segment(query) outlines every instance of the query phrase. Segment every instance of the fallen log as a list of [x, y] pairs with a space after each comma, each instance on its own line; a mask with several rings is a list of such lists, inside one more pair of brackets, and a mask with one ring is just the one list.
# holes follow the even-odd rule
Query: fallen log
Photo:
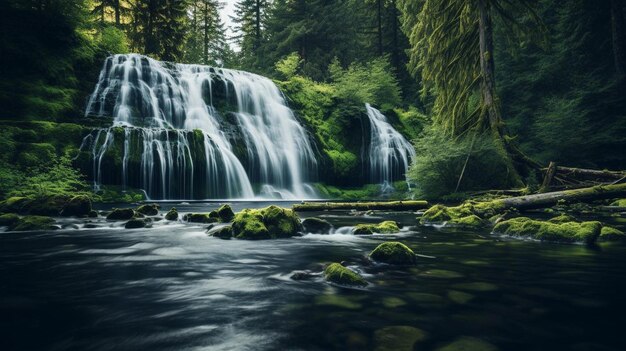
[[[624, 178], [626, 176], [626, 172], [622, 171], [596, 170], [560, 166], [556, 166], [556, 174], [562, 175], [562, 176], [580, 179], [584, 179], [591, 180], [589, 179], [600, 180], [616, 180]], [[542, 169], [542, 170], [547, 173], [550, 171], [550, 167]]]
[[412, 211], [427, 208], [429, 205], [427, 201], [415, 200], [411, 200], [409, 201], [372, 202], [308, 202], [300, 204], [296, 204], [292, 206], [293, 210], [298, 211], [314, 211], [337, 210], [356, 210], [360, 211], [375, 210], [391, 210]]
[[601, 185], [592, 187], [552, 192], [493, 200], [492, 202], [494, 206], [504, 208], [515, 208], [519, 210], [524, 210], [549, 207], [556, 205], [558, 201], [563, 200], [570, 202], [582, 202], [613, 198], [626, 197], [626, 183], [621, 184], [609, 185]]

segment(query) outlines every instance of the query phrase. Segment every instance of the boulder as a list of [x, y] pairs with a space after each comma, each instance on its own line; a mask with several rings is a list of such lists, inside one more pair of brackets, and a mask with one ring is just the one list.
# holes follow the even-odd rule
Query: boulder
[[339, 263], [331, 263], [325, 268], [324, 272], [324, 276], [327, 281], [340, 285], [351, 286], [366, 286], [367, 282], [363, 278], [362, 276], [346, 267], [343, 266]]
[[273, 205], [266, 208], [260, 209], [246, 209], [238, 213], [235, 217], [232, 226], [233, 236], [240, 239], [255, 240], [266, 239], [287, 238], [297, 235], [302, 229], [302, 225], [298, 216], [293, 210], [279, 207]]
[[397, 222], [393, 221], [385, 221], [378, 224], [357, 224], [352, 234], [360, 235], [375, 234], [373, 233], [382, 234], [386, 234], [399, 233], [400, 229]]
[[525, 217], [517, 217], [498, 223], [494, 228], [494, 233], [519, 237], [526, 237], [543, 241], [560, 242], [568, 243], [577, 242], [583, 242], [589, 244], [594, 243], [600, 235], [602, 226], [600, 222], [569, 222], [555, 223], [535, 220]]
[[177, 209], [174, 207], [169, 210], [165, 216], [165, 219], [171, 221], [177, 221], [179, 217], [179, 215]]
[[20, 218], [17, 214], [12, 213], [8, 213], [6, 214], [0, 215], [0, 226], [11, 226], [18, 222]]
[[303, 230], [307, 233], [320, 234], [329, 234], [333, 226], [328, 221], [315, 217], [310, 217], [312, 218], [307, 218], [302, 221]]
[[211, 236], [226, 240], [231, 239], [233, 235], [231, 226], [226, 226], [211, 230], [208, 232]]
[[10, 231], [27, 231], [50, 230], [54, 230], [59, 228], [53, 225], [56, 223], [54, 219], [50, 217], [44, 216], [38, 216], [30, 215], [21, 218], [8, 227]]
[[159, 205], [155, 204], [146, 204], [139, 206], [136, 210], [136, 212], [149, 216], [154, 216], [158, 215], [160, 207]]
[[97, 211], [93, 210], [92, 210], [88, 213], [88, 217], [93, 218], [97, 218], [99, 215]]
[[128, 229], [135, 229], [144, 228], [148, 226], [148, 225], [152, 222], [146, 219], [141, 219], [135, 218], [130, 220], [125, 224], [125, 228]]
[[416, 257], [413, 251], [405, 245], [399, 242], [386, 242], [379, 245], [369, 254], [369, 258], [377, 262], [398, 265], [411, 265], [416, 263]]
[[618, 229], [611, 227], [607, 226], [603, 226], [600, 235], [598, 239], [600, 241], [621, 241], [626, 240], [626, 234], [622, 231]]
[[184, 220], [188, 222], [195, 223], [214, 223], [219, 221], [218, 217], [213, 217], [209, 214], [205, 213], [189, 213], [184, 216], [183, 219]]
[[133, 209], [128, 208], [122, 209], [115, 208], [107, 215], [106, 219], [109, 220], [129, 220], [135, 217], [136, 213]]
[[216, 213], [219, 218], [221, 222], [229, 222], [233, 220], [235, 216], [235, 215], [230, 205], [226, 204], [217, 209]]
[[77, 195], [70, 199], [65, 205], [65, 206], [61, 212], [61, 215], [66, 217], [73, 216], [82, 217], [87, 216], [91, 213], [92, 209], [92, 204], [91, 200], [88, 196], [84, 195]]

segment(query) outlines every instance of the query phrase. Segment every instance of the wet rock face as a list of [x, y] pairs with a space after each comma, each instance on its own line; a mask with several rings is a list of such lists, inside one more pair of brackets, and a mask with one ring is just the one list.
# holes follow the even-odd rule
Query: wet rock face
[[396, 265], [411, 265], [416, 263], [416, 257], [413, 251], [405, 245], [399, 242], [386, 242], [381, 244], [377, 247], [369, 254], [369, 258], [377, 262]]
[[125, 225], [126, 230], [127, 229], [138, 229], [147, 227], [151, 226], [152, 222], [149, 218], [142, 219], [140, 218], [136, 218], [129, 220]]
[[69, 200], [66, 204], [61, 213], [62, 216], [76, 216], [80, 217], [89, 216], [92, 211], [92, 204], [91, 200], [88, 196], [84, 195], [77, 195]]
[[136, 214], [134, 210], [132, 209], [119, 209], [115, 208], [106, 216], [107, 220], [117, 220], [115, 221], [122, 220], [129, 220], [133, 218]]
[[312, 218], [307, 218], [302, 221], [303, 230], [307, 233], [320, 234], [329, 234], [333, 226], [328, 221], [315, 217], [310, 217]]
[[339, 263], [332, 263], [326, 267], [324, 271], [324, 276], [327, 281], [337, 284], [341, 285], [350, 286], [366, 286], [367, 282], [362, 276], [346, 267], [343, 266]]
[[153, 216], [158, 215], [160, 207], [159, 205], [155, 204], [146, 204], [139, 206], [136, 211], [139, 213], [149, 216]]
[[169, 210], [165, 216], [165, 219], [169, 221], [174, 221], [178, 220], [179, 216], [179, 214], [176, 208], [173, 208]]

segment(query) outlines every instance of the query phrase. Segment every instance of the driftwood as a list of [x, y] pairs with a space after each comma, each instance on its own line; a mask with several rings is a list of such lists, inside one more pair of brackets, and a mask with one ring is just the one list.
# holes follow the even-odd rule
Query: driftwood
[[597, 170], [558, 166], [554, 162], [550, 162], [549, 167], [541, 169], [545, 174], [541, 188], [542, 193], [551, 189], [578, 188], [590, 187], [595, 185], [610, 184], [616, 184], [626, 179], [626, 171]]
[[519, 210], [525, 210], [555, 206], [559, 200], [564, 200], [570, 202], [582, 202], [613, 198], [626, 197], [626, 183], [623, 184], [604, 185], [578, 189], [560, 191], [544, 193], [494, 200], [492, 202], [496, 207], [505, 208], [515, 208]]
[[356, 210], [360, 211], [373, 210], [391, 210], [412, 211], [427, 208], [429, 205], [427, 201], [415, 200], [408, 201], [373, 202], [349, 202], [345, 203], [337, 202], [308, 202], [300, 204], [296, 204], [292, 206], [293, 210], [298, 211], [313, 211], [336, 210]]

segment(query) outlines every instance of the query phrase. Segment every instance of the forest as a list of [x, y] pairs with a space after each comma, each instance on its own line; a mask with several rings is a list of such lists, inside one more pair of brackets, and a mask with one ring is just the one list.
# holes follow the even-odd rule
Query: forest
[[[5, 0], [0, 3], [0, 262], [9, 281], [0, 293], [0, 327], [20, 329], [7, 343], [8, 350], [83, 349], [95, 337], [94, 349], [104, 349], [122, 339], [122, 348], [186, 349], [499, 350], [557, 349], [619, 350], [620, 293], [626, 291], [623, 281], [626, 202], [626, 2], [619, 0], [35, 0]], [[39, 282], [81, 303], [65, 317], [56, 315], [72, 301], [39, 293]], [[88, 278], [95, 272], [124, 287], [124, 298]], [[137, 322], [151, 312], [172, 317], [154, 329]], [[53, 303], [24, 312], [15, 295]], [[260, 312], [253, 317], [244, 308], [225, 313], [225, 299], [240, 305], [246, 301]], [[211, 326], [199, 325], [191, 304], [212, 315]], [[49, 263], [60, 273], [60, 281], [37, 275]], [[22, 336], [40, 330], [34, 322], [53, 327], [37, 341]], [[268, 325], [272, 312], [285, 317], [278, 332]], [[79, 324], [99, 321], [110, 328], [101, 333]], [[318, 338], [284, 324], [304, 325], [323, 336]], [[88, 306], [119, 312], [108, 320]], [[265, 289], [274, 284], [285, 290], [270, 297]], [[16, 255], [36, 247], [37, 258]], [[176, 335], [155, 341], [160, 329]], [[84, 300], [82, 289], [103, 294]], [[246, 240], [278, 242], [248, 247]], [[63, 266], [74, 259], [83, 263], [80, 269]], [[197, 277], [215, 283], [215, 290], [204, 287]], [[581, 322], [568, 313], [572, 308], [587, 319]], [[81, 284], [68, 278], [76, 273], [85, 279]], [[132, 288], [134, 275], [144, 288]], [[141, 308], [130, 296], [143, 298]], [[20, 314], [18, 326], [8, 320]], [[152, 258], [163, 265], [146, 265]]]

